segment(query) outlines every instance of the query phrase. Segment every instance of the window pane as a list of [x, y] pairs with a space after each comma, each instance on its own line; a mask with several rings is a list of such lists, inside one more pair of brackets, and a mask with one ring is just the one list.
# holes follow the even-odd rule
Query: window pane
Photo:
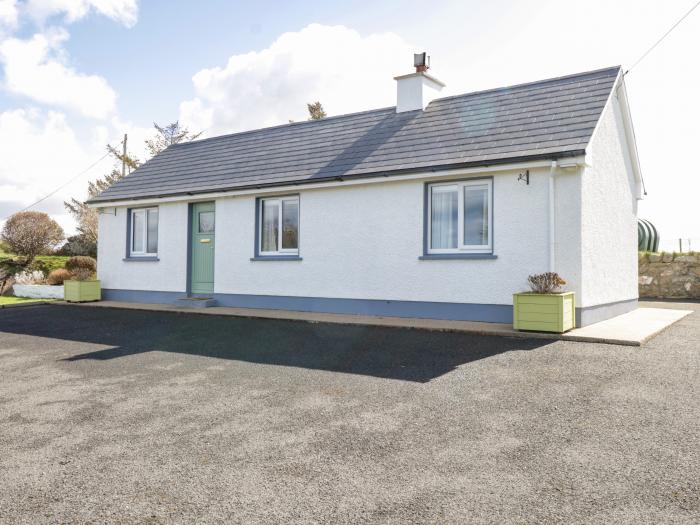
[[464, 245], [488, 245], [488, 187], [465, 187], [464, 200]]
[[147, 212], [147, 253], [157, 253], [158, 241], [158, 209], [148, 209]]
[[282, 206], [282, 249], [298, 249], [298, 231], [299, 205], [298, 201], [283, 201]]
[[132, 239], [132, 251], [138, 253], [144, 253], [144, 223], [145, 215], [142, 209], [137, 211], [132, 212], [132, 230], [133, 234]]
[[458, 224], [458, 193], [456, 189], [452, 190], [445, 190], [433, 188], [431, 192], [431, 249], [452, 249], [457, 248]]
[[261, 251], [268, 252], [278, 251], [279, 217], [279, 202], [275, 201], [271, 202], [267, 201], [262, 201], [262, 214]]
[[212, 210], [208, 212], [199, 212], [199, 233], [213, 233], [215, 229], [215, 214]]

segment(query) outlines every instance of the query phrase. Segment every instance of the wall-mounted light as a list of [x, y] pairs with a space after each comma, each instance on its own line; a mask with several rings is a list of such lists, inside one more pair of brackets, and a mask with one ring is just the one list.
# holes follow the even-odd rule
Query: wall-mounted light
[[527, 170], [523, 173], [520, 173], [518, 176], [517, 181], [524, 181], [528, 186], [530, 182], [530, 177], [529, 170]]

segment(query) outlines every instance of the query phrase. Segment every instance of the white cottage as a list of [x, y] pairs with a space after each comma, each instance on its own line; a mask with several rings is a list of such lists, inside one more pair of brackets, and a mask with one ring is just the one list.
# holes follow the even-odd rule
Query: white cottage
[[415, 73], [397, 77], [397, 105], [393, 107], [227, 135], [171, 146], [90, 202], [99, 209], [98, 271], [105, 299], [168, 304], [186, 296], [211, 297], [218, 305], [323, 312], [505, 322], [512, 321], [512, 293], [526, 289], [527, 275], [552, 270], [563, 276], [576, 293], [577, 325], [588, 324], [634, 309], [637, 302], [637, 202], [641, 193], [641, 178], [622, 71], [616, 67], [509, 87], [438, 98], [443, 85], [419, 66]]

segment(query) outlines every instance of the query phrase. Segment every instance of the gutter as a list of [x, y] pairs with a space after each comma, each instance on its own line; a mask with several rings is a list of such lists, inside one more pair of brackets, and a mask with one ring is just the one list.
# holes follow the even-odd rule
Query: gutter
[[585, 155], [585, 150], [575, 150], [570, 152], [514, 158], [488, 162], [473, 162], [441, 167], [409, 169], [349, 176], [345, 177], [339, 176], [281, 183], [258, 184], [195, 192], [184, 191], [163, 195], [154, 194], [135, 197], [124, 197], [100, 199], [99, 197], [86, 201], [90, 208], [123, 206], [138, 203], [146, 204], [150, 203], [207, 200], [244, 195], [297, 191], [301, 187], [311, 189], [376, 183], [391, 180], [397, 181], [471, 174], [476, 173], [516, 170], [526, 168], [548, 167], [555, 158], [571, 158], [571, 161], [576, 162]]

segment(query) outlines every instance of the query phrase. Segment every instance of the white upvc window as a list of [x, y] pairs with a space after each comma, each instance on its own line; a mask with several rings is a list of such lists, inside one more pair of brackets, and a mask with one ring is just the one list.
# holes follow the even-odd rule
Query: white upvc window
[[475, 179], [463, 181], [429, 184], [428, 191], [427, 231], [428, 237], [427, 248], [429, 254], [472, 253], [492, 253], [493, 218], [492, 201], [492, 179]]
[[297, 255], [299, 251], [299, 195], [268, 198], [259, 199], [259, 215], [258, 219], [259, 229], [258, 235], [259, 243], [258, 249], [261, 256], [289, 255]]
[[158, 251], [158, 207], [130, 209], [130, 256], [137, 257], [152, 256], [156, 256]]

